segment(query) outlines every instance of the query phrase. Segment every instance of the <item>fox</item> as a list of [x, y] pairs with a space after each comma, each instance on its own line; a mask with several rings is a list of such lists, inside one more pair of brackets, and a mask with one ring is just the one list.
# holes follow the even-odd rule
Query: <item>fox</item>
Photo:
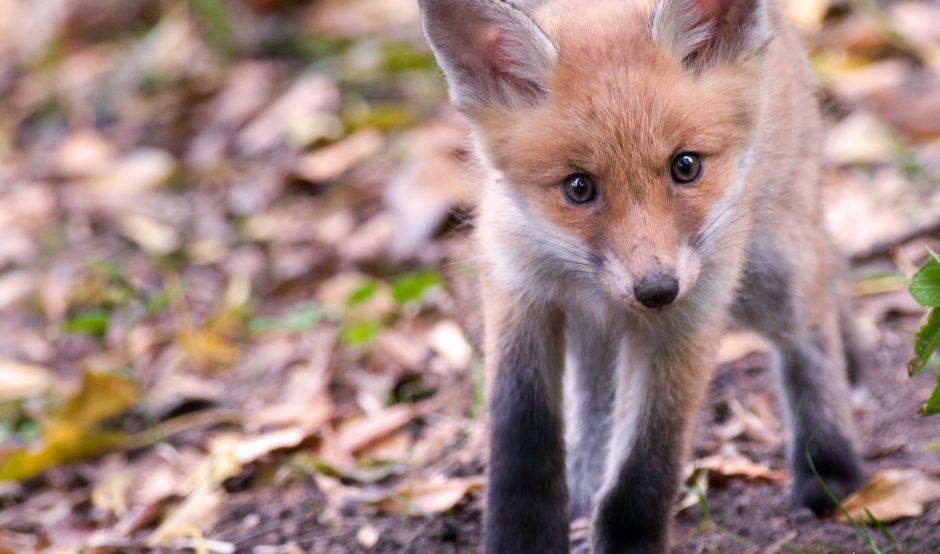
[[824, 515], [834, 508], [819, 480], [838, 496], [858, 488], [863, 477], [849, 399], [863, 362], [851, 320], [843, 263], [825, 229], [819, 191], [823, 126], [808, 59], [797, 35], [775, 0], [419, 0], [423, 30], [447, 82], [450, 102], [468, 122], [473, 150], [481, 171], [475, 233], [481, 256], [480, 286], [484, 316], [483, 350], [488, 382], [489, 461], [484, 510], [484, 548], [490, 554], [569, 552], [569, 522], [590, 517], [589, 548], [594, 553], [663, 553], [669, 549], [671, 518], [693, 429], [715, 370], [718, 341], [731, 323], [755, 330], [769, 341], [786, 408], [792, 506]]

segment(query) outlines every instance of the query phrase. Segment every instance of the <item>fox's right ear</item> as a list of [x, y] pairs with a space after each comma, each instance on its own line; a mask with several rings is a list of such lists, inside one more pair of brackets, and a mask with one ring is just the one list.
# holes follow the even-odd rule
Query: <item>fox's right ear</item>
[[659, 0], [651, 24], [651, 31], [654, 42], [692, 70], [701, 70], [717, 64], [745, 61], [761, 54], [773, 38], [773, 29], [770, 18], [769, 0]]
[[557, 49], [531, 18], [512, 4], [499, 0], [419, 0], [423, 27], [437, 59], [447, 78], [451, 102], [460, 110], [469, 115], [486, 106], [498, 104], [508, 108], [535, 104], [547, 95], [549, 82], [557, 57]]

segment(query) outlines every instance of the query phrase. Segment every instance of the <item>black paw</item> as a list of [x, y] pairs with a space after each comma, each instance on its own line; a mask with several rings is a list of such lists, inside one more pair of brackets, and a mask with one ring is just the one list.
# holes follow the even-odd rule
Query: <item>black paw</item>
[[[853, 492], [862, 484], [863, 478], [860, 463], [849, 442], [842, 437], [834, 437], [822, 443], [818, 438], [806, 448], [802, 449], [798, 455], [794, 470], [794, 477], [792, 495], [792, 505], [797, 508], [803, 507], [808, 508], [818, 517], [831, 514], [838, 506], [825, 489], [840, 501]], [[812, 468], [807, 458], [807, 451], [812, 462]]]

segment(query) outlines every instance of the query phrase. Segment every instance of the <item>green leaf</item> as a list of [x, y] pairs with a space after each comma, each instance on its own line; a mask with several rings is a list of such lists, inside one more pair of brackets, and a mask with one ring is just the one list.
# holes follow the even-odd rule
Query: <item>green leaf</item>
[[340, 338], [345, 345], [353, 347], [360, 347], [367, 346], [376, 340], [383, 327], [383, 323], [378, 320], [365, 320], [346, 324], [342, 329]]
[[936, 258], [936, 254], [931, 252], [931, 257], [923, 267], [914, 275], [909, 286], [909, 291], [912, 296], [920, 305], [931, 308], [935, 308], [940, 307], [940, 261]]
[[914, 350], [914, 357], [908, 362], [908, 370], [909, 376], [913, 376], [919, 373], [927, 363], [933, 353], [940, 344], [940, 310], [933, 309], [926, 320], [920, 328], [915, 337]]
[[80, 312], [71, 318], [63, 324], [61, 329], [64, 334], [87, 334], [100, 339], [106, 334], [110, 323], [111, 316], [107, 311], [100, 309], [93, 309]]
[[311, 302], [306, 302], [298, 305], [285, 315], [273, 317], [257, 317], [252, 319], [249, 324], [250, 332], [255, 335], [277, 331], [282, 331], [299, 333], [314, 329], [323, 321], [335, 319], [335, 315], [318, 304]]
[[205, 36], [210, 45], [220, 53], [227, 55], [231, 54], [234, 46], [234, 35], [229, 17], [229, 9], [223, 0], [190, 0], [194, 10], [203, 26]]
[[426, 270], [404, 275], [395, 280], [392, 286], [392, 294], [393, 298], [398, 305], [402, 305], [423, 300], [425, 296], [429, 291], [442, 285], [443, 281], [439, 274], [431, 270]]
[[374, 297], [378, 290], [378, 283], [372, 279], [367, 279], [358, 287], [350, 293], [346, 300], [346, 307], [351, 308], [364, 303], [368, 301]]
[[920, 415], [925, 416], [933, 415], [939, 413], [940, 413], [940, 374], [938, 374], [937, 384], [927, 401], [920, 411]]

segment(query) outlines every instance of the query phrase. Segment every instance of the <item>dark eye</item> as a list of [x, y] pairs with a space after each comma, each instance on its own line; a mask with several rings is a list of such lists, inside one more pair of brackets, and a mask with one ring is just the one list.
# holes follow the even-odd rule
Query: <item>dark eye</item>
[[688, 184], [698, 179], [702, 172], [702, 162], [699, 156], [693, 153], [685, 152], [676, 156], [673, 160], [671, 166], [671, 175], [674, 182], [681, 184]]
[[566, 178], [563, 184], [563, 191], [567, 199], [576, 204], [581, 204], [590, 202], [595, 198], [596, 192], [595, 186], [593, 180], [588, 176], [584, 174], [572, 174]]

